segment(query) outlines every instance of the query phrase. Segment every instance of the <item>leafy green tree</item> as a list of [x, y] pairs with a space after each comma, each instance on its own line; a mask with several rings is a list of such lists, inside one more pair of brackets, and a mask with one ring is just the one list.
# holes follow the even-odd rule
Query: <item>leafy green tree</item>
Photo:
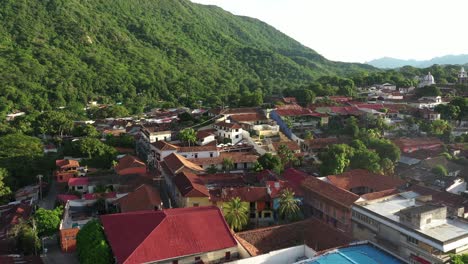
[[445, 120], [436, 120], [432, 122], [429, 127], [429, 131], [428, 131], [431, 135], [440, 136], [444, 135], [448, 130], [449, 132], [452, 130], [452, 126]]
[[289, 149], [286, 145], [282, 144], [279, 147], [278, 152], [277, 150], [279, 158], [280, 156], [282, 166], [283, 168], [288, 165], [291, 166], [296, 159], [296, 156], [295, 156], [293, 151]]
[[442, 94], [439, 88], [435, 86], [427, 86], [425, 87], [419, 88], [415, 90], [416, 96], [420, 97], [429, 96], [439, 96]]
[[448, 105], [440, 104], [441, 105], [437, 105], [434, 110], [439, 113], [441, 114], [441, 118], [445, 120], [457, 120], [461, 112], [460, 108], [457, 106], [449, 104]]
[[290, 221], [297, 219], [299, 215], [300, 211], [299, 204], [298, 206], [299, 201], [294, 198], [295, 193], [292, 190], [286, 189], [281, 192], [279, 199], [279, 213], [282, 218], [287, 220]]
[[116, 136], [109, 134], [110, 135], [106, 135], [106, 139], [105, 143], [108, 145], [116, 147], [133, 148], [135, 147], [136, 141], [135, 143], [135, 139], [132, 135], [128, 134], [122, 134], [118, 136]]
[[73, 148], [77, 150], [80, 155], [85, 155], [91, 164], [92, 166], [102, 168], [109, 168], [112, 166], [112, 162], [115, 158], [118, 152], [112, 147], [105, 144], [98, 139], [94, 138], [86, 137], [74, 142], [73, 143]]
[[355, 138], [359, 137], [359, 133], [360, 131], [358, 121], [355, 117], [350, 117], [347, 121], [345, 129], [346, 133], [352, 137]]
[[257, 160], [261, 166], [265, 169], [272, 170], [276, 172], [276, 173], [280, 173], [282, 170], [283, 169], [281, 159], [277, 156], [270, 153], [266, 153], [263, 155]]
[[8, 172], [6, 169], [2, 168], [0, 168], [0, 204], [4, 204], [5, 203], [9, 200], [9, 196], [12, 194], [11, 189], [7, 186], [6, 185], [4, 181], [8, 176]]
[[460, 254], [456, 255], [454, 254], [450, 256], [450, 260], [452, 264], [467, 264], [468, 262], [468, 254]]
[[54, 234], [57, 233], [63, 212], [63, 207], [58, 207], [52, 210], [47, 210], [43, 208], [40, 208], [35, 212], [33, 217], [35, 221], [37, 228], [38, 233], [39, 237], [50, 236]]
[[218, 172], [217, 168], [213, 165], [210, 165], [206, 170], [206, 172], [210, 174], [214, 174]]
[[328, 149], [320, 154], [320, 160], [323, 162], [320, 166], [320, 171], [322, 175], [341, 174], [350, 164], [351, 160], [350, 160], [353, 155], [354, 149], [348, 145], [342, 144], [334, 144], [336, 145], [329, 146]]
[[37, 132], [44, 135], [46, 134], [54, 136], [58, 136], [62, 137], [64, 133], [68, 133], [72, 131], [73, 127], [73, 122], [64, 112], [58, 111], [47, 111], [38, 116], [36, 120], [36, 124]]
[[74, 127], [72, 132], [73, 136], [80, 137], [89, 137], [98, 138], [102, 135], [101, 134], [94, 126], [90, 125], [86, 125], [82, 126], [76, 126]]
[[257, 161], [256, 160], [253, 167], [253, 171], [258, 172], [260, 172], [264, 170], [263, 166]]
[[362, 150], [354, 151], [354, 154], [351, 159], [350, 166], [355, 169], [359, 168], [361, 169], [365, 169], [372, 172], [377, 173], [381, 171], [380, 163], [380, 159], [378, 154], [372, 151], [365, 149], [366, 150]]
[[[41, 142], [38, 138], [32, 137], [17, 133], [13, 134], [10, 134], [0, 137], [0, 167], [7, 169], [9, 173], [9, 177], [5, 178], [6, 184], [14, 189], [36, 182], [36, 175], [44, 172], [44, 170], [48, 170], [47, 164], [43, 164], [44, 159], [43, 146]], [[26, 163], [29, 166], [25, 166]]]
[[249, 218], [249, 203], [241, 201], [240, 197], [236, 197], [227, 202], [223, 203], [222, 210], [225, 218], [230, 228], [236, 231], [240, 231], [248, 224]]
[[394, 173], [395, 166], [393, 162], [388, 158], [383, 158], [382, 160], [381, 158], [380, 166], [384, 175], [393, 175]]
[[18, 224], [17, 228], [16, 241], [17, 246], [25, 255], [29, 255], [36, 254], [40, 250], [41, 244], [40, 240], [38, 236], [37, 231], [26, 222], [21, 222], [23, 223]]
[[367, 147], [376, 151], [381, 159], [387, 158], [391, 160], [393, 162], [397, 162], [400, 158], [400, 150], [394, 143], [387, 139], [385, 139], [371, 138], [368, 142]]
[[111, 251], [106, 239], [102, 226], [98, 220], [91, 220], [81, 228], [77, 235], [77, 253], [80, 263], [87, 264], [108, 264], [113, 263]]
[[234, 167], [234, 161], [230, 158], [224, 158], [222, 162], [222, 166], [225, 171], [231, 171]]
[[188, 128], [181, 131], [180, 130], [179, 136], [182, 141], [188, 143], [190, 147], [191, 144], [195, 144], [197, 140], [196, 135], [196, 133], [194, 129], [192, 128]]
[[448, 175], [448, 171], [447, 170], [444, 166], [439, 164], [440, 165], [435, 166], [431, 171], [435, 174], [441, 176], [446, 176]]

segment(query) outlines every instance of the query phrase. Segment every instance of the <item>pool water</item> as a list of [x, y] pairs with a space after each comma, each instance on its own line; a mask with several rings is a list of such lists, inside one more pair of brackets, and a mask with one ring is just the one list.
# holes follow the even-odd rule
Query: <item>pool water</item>
[[377, 248], [370, 245], [359, 245], [357, 246], [353, 246], [336, 250], [321, 256], [319, 258], [315, 259], [307, 264], [399, 264], [403, 262], [387, 253]]

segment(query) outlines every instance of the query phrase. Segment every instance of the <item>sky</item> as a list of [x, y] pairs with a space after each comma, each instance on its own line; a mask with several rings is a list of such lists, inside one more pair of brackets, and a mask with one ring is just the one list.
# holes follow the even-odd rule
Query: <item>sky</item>
[[363, 62], [382, 57], [423, 60], [450, 54], [468, 54], [468, 24], [466, 19], [468, 12], [468, 0], [191, 0], [196, 3], [216, 5], [234, 14], [257, 18], [269, 24], [308, 47], [313, 49], [327, 58], [333, 60], [349, 62]]

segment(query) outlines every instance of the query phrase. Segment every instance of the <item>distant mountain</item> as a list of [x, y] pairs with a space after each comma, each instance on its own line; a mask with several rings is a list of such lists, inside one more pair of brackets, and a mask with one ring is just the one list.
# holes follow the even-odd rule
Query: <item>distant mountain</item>
[[31, 108], [41, 110], [78, 103], [83, 104], [90, 100], [99, 100], [105, 102], [119, 102], [136, 109], [162, 100], [178, 104], [190, 105], [202, 100], [206, 103], [219, 104], [220, 99], [229, 100], [232, 105], [239, 98], [242, 91], [255, 91], [259, 88], [265, 95], [288, 87], [298, 87], [324, 75], [336, 75], [345, 76], [349, 73], [378, 70], [365, 64], [334, 62], [329, 60], [265, 23], [253, 18], [236, 16], [217, 7], [194, 4], [187, 0], [108, 0], [104, 1], [58, 0], [33, 1], [27, 0], [0, 0], [0, 114], [15, 109]]
[[448, 55], [440, 57], [436, 57], [429, 60], [405, 60], [387, 57], [385, 57], [367, 62], [366, 63], [375, 67], [387, 69], [395, 68], [399, 68], [405, 66], [411, 66], [421, 68], [429, 67], [435, 64], [444, 65], [463, 65], [468, 63], [468, 54], [463, 54], [461, 55]]

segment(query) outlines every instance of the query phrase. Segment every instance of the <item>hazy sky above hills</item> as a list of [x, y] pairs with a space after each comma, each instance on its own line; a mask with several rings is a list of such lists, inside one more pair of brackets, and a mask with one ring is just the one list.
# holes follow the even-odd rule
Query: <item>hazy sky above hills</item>
[[328, 59], [351, 62], [363, 62], [386, 56], [404, 59], [414, 59], [421, 60], [449, 54], [468, 54], [467, 14], [468, 10], [468, 0], [330, 0], [191, 0], [197, 3], [216, 5], [237, 15], [242, 15], [257, 18], [269, 24], [323, 55]]

